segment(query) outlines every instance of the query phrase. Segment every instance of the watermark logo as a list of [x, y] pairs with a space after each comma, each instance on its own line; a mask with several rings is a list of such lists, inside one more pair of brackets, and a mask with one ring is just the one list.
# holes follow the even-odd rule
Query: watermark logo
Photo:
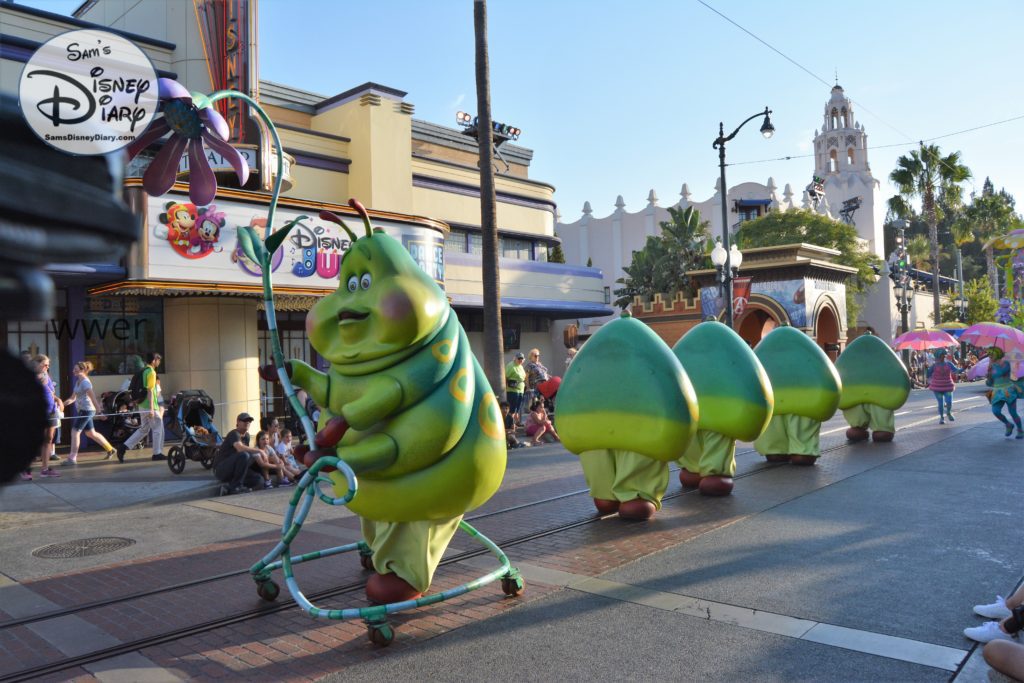
[[158, 99], [157, 75], [149, 58], [131, 41], [107, 31], [86, 29], [72, 31], [56, 36], [39, 47], [23, 69], [19, 86], [20, 105], [28, 123], [40, 138], [57, 149], [77, 155], [96, 155], [110, 153], [127, 146], [147, 129], [156, 111]]

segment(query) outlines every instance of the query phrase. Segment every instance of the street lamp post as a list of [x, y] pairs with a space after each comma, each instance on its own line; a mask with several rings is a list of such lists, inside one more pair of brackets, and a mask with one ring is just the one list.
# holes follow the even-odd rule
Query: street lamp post
[[716, 245], [710, 256], [713, 264], [717, 271], [720, 297], [727, 312], [726, 317], [728, 324], [732, 327], [734, 314], [732, 290], [732, 283], [735, 278], [742, 263], [743, 257], [736, 244], [732, 244], [728, 250], [722, 245], [721, 241], [716, 239]]
[[734, 323], [733, 302], [733, 279], [738, 265], [734, 268], [732, 264], [733, 253], [739, 253], [730, 243], [729, 229], [726, 200], [727, 194], [727, 189], [725, 167], [725, 144], [734, 138], [742, 127], [748, 122], [760, 116], [765, 116], [760, 131], [765, 138], [770, 138], [773, 134], [775, 129], [770, 120], [771, 111], [766, 107], [764, 111], [753, 115], [745, 120], [727, 137], [724, 133], [724, 124], [720, 122], [719, 136], [713, 143], [713, 149], [719, 149], [720, 173], [720, 188], [722, 223], [722, 248], [725, 255], [725, 259], [719, 271], [720, 280], [725, 300], [726, 318], [726, 323], [731, 329]]

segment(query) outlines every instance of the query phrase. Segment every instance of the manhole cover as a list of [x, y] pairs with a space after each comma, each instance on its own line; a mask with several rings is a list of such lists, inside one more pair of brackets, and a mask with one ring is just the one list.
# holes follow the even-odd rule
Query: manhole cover
[[129, 538], [113, 537], [99, 537], [71, 541], [44, 546], [31, 552], [34, 557], [52, 559], [65, 559], [92, 556], [110, 553], [135, 544], [135, 540]]

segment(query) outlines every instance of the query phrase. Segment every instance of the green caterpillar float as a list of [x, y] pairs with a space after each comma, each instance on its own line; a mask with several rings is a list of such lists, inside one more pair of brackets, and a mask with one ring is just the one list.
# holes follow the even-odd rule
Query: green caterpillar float
[[[371, 225], [362, 204], [351, 202], [365, 223], [366, 235], [357, 239], [339, 217], [325, 210], [319, 216], [342, 226], [354, 241], [340, 263], [340, 283], [337, 291], [321, 299], [308, 314], [306, 328], [312, 346], [331, 366], [325, 374], [294, 358], [287, 363], [288, 374], [322, 409], [316, 443], [321, 450], [307, 454], [307, 464], [328, 453], [345, 461], [359, 477], [359, 493], [347, 506], [361, 517], [363, 534], [372, 551], [375, 572], [365, 588], [370, 601], [382, 604], [414, 599], [427, 590], [440, 559], [464, 515], [490, 498], [502, 482], [507, 458], [504, 430], [496, 399], [470, 348], [467, 338], [440, 287], [421, 269], [400, 243]], [[348, 484], [338, 472], [332, 473], [337, 494], [344, 495]]]
[[563, 443], [568, 450], [578, 455], [597, 510], [602, 514], [617, 513], [627, 519], [649, 519], [659, 508], [669, 480], [668, 462], [678, 459], [694, 437], [698, 418], [698, 403], [693, 387], [682, 366], [665, 343], [646, 325], [625, 314], [601, 328], [578, 352], [564, 378], [558, 393], [556, 421]]
[[895, 432], [895, 411], [903, 405], [909, 396], [911, 385], [907, 371], [900, 359], [886, 343], [876, 336], [865, 333], [850, 343], [836, 361], [835, 365], [842, 381], [842, 394], [839, 406], [850, 428], [845, 432], [849, 441], [863, 441], [869, 437], [869, 429], [875, 442], [888, 442], [893, 440]]

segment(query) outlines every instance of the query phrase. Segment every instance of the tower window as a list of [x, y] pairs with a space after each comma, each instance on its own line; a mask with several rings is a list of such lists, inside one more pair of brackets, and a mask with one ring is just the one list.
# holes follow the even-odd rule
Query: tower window
[[829, 160], [829, 172], [834, 173], [838, 171], [838, 163], [836, 150], [831, 150]]
[[839, 114], [837, 109], [833, 108], [831, 112], [831, 129], [834, 129], [838, 127], [838, 118]]
[[849, 122], [847, 109], [844, 107], [842, 110], [842, 124], [844, 128], [849, 127]]
[[852, 166], [855, 162], [855, 153], [853, 147], [848, 149], [847, 157], [848, 165]]

